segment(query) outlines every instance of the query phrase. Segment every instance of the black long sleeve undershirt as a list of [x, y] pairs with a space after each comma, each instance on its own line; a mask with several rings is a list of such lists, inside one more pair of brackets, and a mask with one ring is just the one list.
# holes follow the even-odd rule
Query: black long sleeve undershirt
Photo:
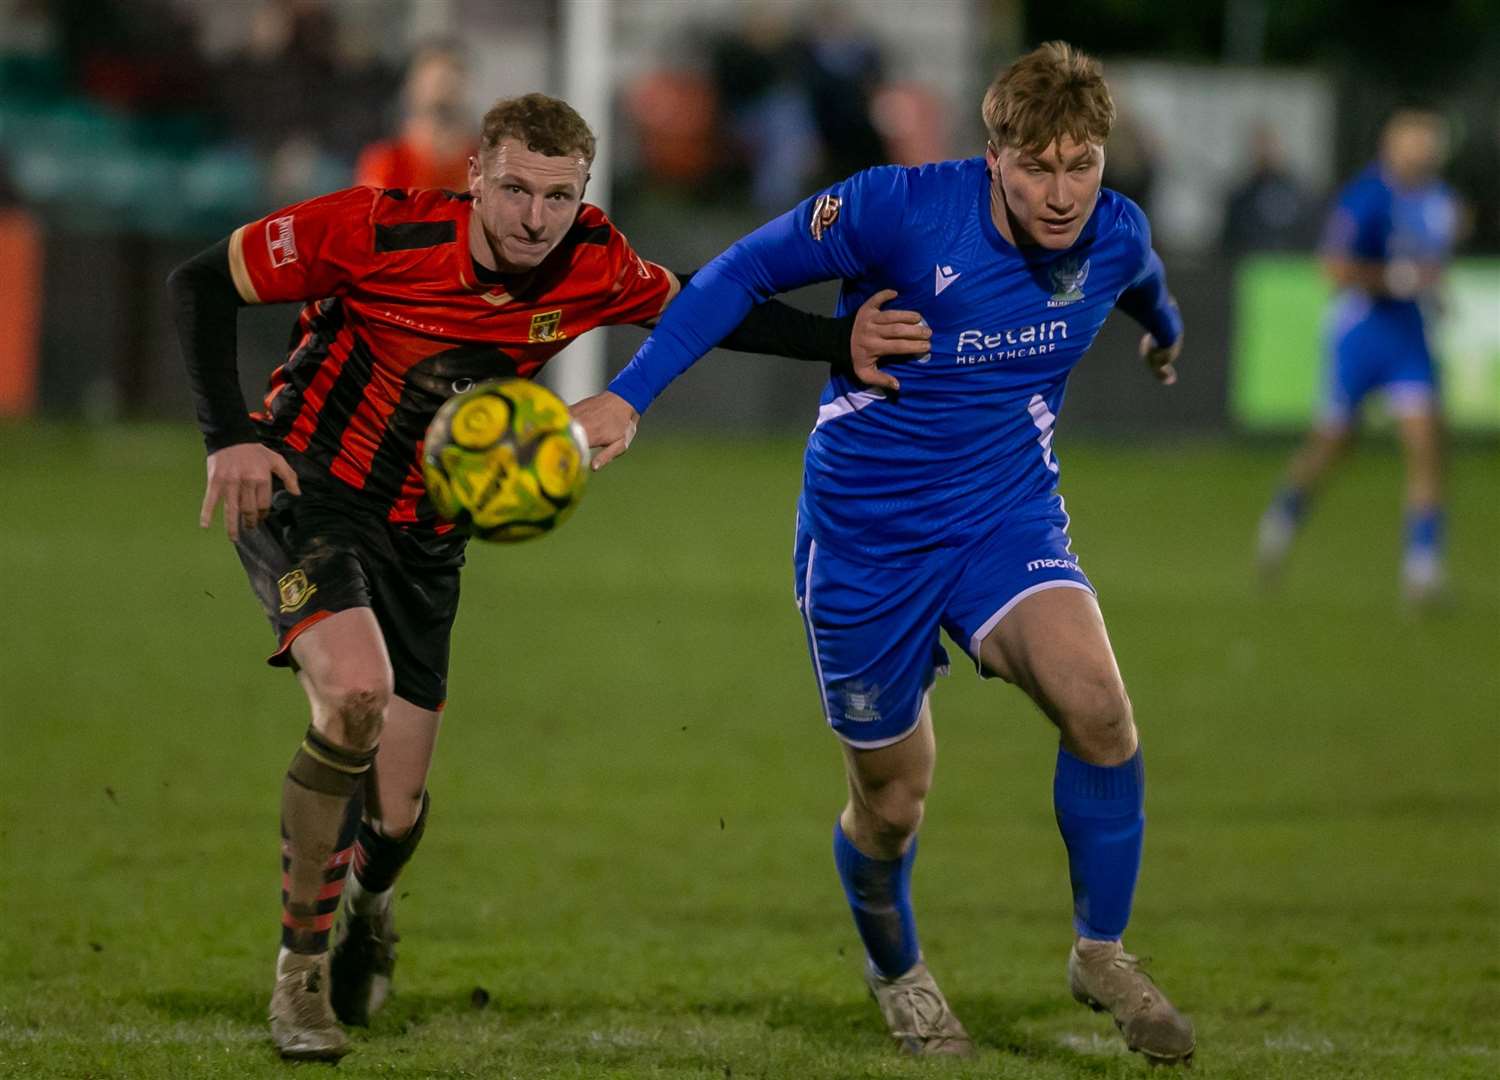
[[[237, 314], [245, 304], [234, 283], [229, 266], [227, 238], [188, 259], [169, 274], [167, 285], [199, 424], [208, 453], [236, 444], [257, 442], [257, 432], [249, 417], [239, 383], [237, 364]], [[841, 371], [851, 367], [849, 343], [855, 317], [832, 318], [805, 312], [772, 299], [752, 309], [743, 322], [720, 345], [729, 350], [826, 363]], [[685, 285], [692, 273], [676, 275]]]
[[227, 237], [178, 266], [168, 276], [167, 285], [199, 424], [209, 454], [235, 444], [257, 442], [258, 436], [249, 417], [239, 383], [237, 365], [237, 313], [244, 304], [230, 274]]
[[[734, 351], [786, 357], [807, 362], [826, 362], [838, 371], [851, 369], [850, 340], [854, 324], [854, 316], [830, 317], [809, 313], [773, 299], [764, 302], [751, 309], [739, 326], [720, 342], [718, 347]], [[685, 288], [694, 272], [675, 274]]]

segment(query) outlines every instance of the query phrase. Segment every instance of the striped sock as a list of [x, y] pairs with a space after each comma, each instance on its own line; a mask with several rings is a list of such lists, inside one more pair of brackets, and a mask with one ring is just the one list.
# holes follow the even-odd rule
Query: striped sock
[[330, 932], [353, 853], [354, 838], [360, 821], [364, 780], [376, 751], [355, 751], [334, 745], [310, 727], [288, 770], [283, 785], [281, 825], [282, 883], [282, 947], [298, 954], [326, 952]]
[[414, 853], [424, 833], [430, 805], [430, 795], [424, 791], [422, 805], [416, 820], [404, 836], [397, 838], [388, 837], [367, 821], [361, 823], [355, 843], [353, 857], [354, 872], [347, 894], [350, 911], [364, 915], [373, 914], [386, 906], [397, 877]]

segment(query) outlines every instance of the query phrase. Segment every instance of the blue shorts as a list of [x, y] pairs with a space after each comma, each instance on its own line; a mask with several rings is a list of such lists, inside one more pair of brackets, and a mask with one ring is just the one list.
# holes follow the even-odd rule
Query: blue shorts
[[867, 750], [899, 742], [918, 725], [922, 700], [938, 674], [947, 674], [948, 656], [940, 641], [939, 629], [968, 651], [978, 668], [980, 643], [1018, 602], [1034, 592], [1061, 586], [1094, 590], [1069, 549], [1067, 518], [1058, 500], [1039, 513], [1010, 518], [1004, 527], [967, 547], [935, 553], [914, 566], [888, 567], [848, 558], [819, 547], [799, 520], [794, 555], [796, 600], [803, 617], [814, 672], [828, 723], [847, 744]]
[[1437, 374], [1418, 311], [1387, 314], [1371, 310], [1367, 301], [1363, 308], [1353, 306], [1337, 311], [1329, 342], [1322, 419], [1327, 426], [1348, 427], [1354, 423], [1363, 400], [1374, 390], [1383, 391], [1390, 414], [1399, 417], [1424, 413], [1432, 407], [1437, 393]]

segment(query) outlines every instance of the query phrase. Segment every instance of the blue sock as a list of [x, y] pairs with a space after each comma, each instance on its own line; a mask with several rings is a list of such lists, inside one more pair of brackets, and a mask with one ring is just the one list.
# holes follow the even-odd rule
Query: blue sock
[[1443, 538], [1443, 510], [1435, 506], [1409, 510], [1406, 515], [1405, 530], [1405, 545], [1408, 553], [1421, 552], [1436, 556], [1440, 554]]
[[902, 858], [891, 860], [877, 860], [864, 855], [847, 838], [839, 822], [835, 823], [833, 856], [857, 929], [872, 963], [881, 976], [893, 978], [903, 974], [916, 964], [920, 955], [910, 897], [910, 879], [917, 846], [915, 837]]
[[1145, 820], [1143, 760], [1139, 748], [1132, 758], [1118, 766], [1098, 766], [1085, 762], [1059, 747], [1054, 784], [1054, 803], [1057, 821], [1068, 852], [1075, 913], [1074, 928], [1079, 936], [1102, 940], [1119, 940], [1128, 922], [1141, 861]]
[[1287, 486], [1279, 490], [1273, 497], [1272, 504], [1275, 509], [1294, 523], [1299, 523], [1306, 512], [1308, 500], [1307, 494], [1303, 489]]

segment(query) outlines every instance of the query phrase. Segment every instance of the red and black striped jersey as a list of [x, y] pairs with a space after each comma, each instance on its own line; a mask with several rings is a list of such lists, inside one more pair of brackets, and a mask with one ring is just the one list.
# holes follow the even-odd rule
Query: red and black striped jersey
[[249, 302], [306, 301], [293, 332], [289, 357], [271, 376], [263, 411], [252, 414], [265, 443], [293, 454], [378, 503], [392, 523], [439, 525], [427, 501], [418, 463], [426, 427], [444, 400], [481, 380], [510, 376], [531, 377], [570, 340], [596, 326], [642, 322], [658, 316], [673, 292], [674, 280], [662, 266], [641, 259], [601, 209], [584, 203], [570, 232], [535, 270], [499, 286], [479, 281], [469, 248], [471, 197], [445, 191], [356, 187], [299, 203], [241, 227], [231, 235], [229, 263], [238, 292]]

